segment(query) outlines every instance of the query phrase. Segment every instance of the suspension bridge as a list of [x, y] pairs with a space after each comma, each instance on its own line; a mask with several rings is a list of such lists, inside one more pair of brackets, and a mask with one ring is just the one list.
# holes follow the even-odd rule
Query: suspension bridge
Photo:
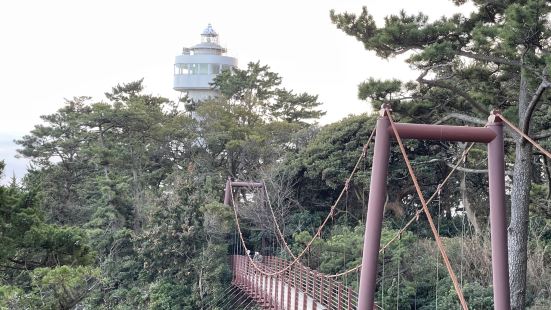
[[[314, 235], [298, 255], [294, 254], [289, 247], [279, 226], [264, 183], [260, 182], [244, 182], [228, 180], [226, 184], [224, 203], [232, 207], [237, 233], [236, 239], [238, 247], [229, 258], [232, 272], [232, 286], [227, 288], [222, 297], [212, 302], [209, 309], [272, 309], [301, 310], [312, 309], [345, 310], [358, 309], [362, 310], [384, 309], [375, 302], [378, 268], [378, 256], [424, 214], [426, 218], [462, 309], [469, 309], [462, 288], [452, 267], [438, 230], [427, 207], [440, 193], [442, 188], [457, 169], [475, 143], [485, 143], [488, 147], [488, 159], [491, 249], [494, 304], [495, 310], [509, 310], [510, 305], [505, 198], [504, 125], [508, 126], [513, 135], [530, 143], [551, 160], [551, 154], [509, 121], [498, 111], [492, 111], [485, 127], [409, 124], [395, 123], [392, 117], [390, 106], [385, 104], [381, 108], [378, 120], [353, 169], [344, 183], [342, 190]], [[321, 238], [322, 230], [335, 214], [336, 207], [347, 191], [352, 178], [358, 169], [360, 161], [365, 158], [372, 140], [375, 140], [369, 196], [361, 264], [338, 274], [324, 274], [305, 266], [301, 260], [317, 238]], [[380, 245], [383, 214], [386, 197], [386, 188], [391, 140], [396, 140], [421, 205], [408, 222], [384, 245]], [[470, 142], [448, 174], [439, 184], [436, 190], [427, 200], [423, 195], [403, 143], [403, 139], [410, 139]], [[269, 207], [278, 242], [285, 251], [285, 257], [255, 255], [251, 256], [240, 225], [238, 200], [235, 196], [235, 188], [261, 189]], [[357, 292], [342, 279], [351, 274], [359, 275], [359, 288]]]

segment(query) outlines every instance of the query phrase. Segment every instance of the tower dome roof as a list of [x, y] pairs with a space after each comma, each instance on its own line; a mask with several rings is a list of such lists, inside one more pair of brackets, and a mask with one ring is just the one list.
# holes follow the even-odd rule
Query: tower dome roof
[[203, 31], [201, 35], [204, 36], [218, 36], [218, 35], [214, 29], [212, 27], [210, 23], [208, 25]]

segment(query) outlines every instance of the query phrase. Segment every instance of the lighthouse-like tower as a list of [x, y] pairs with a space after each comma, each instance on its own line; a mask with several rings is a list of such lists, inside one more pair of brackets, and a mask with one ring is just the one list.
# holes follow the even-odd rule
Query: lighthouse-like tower
[[189, 48], [184, 47], [181, 55], [176, 56], [174, 68], [174, 90], [187, 94], [188, 98], [195, 104], [210, 97], [215, 97], [219, 93], [210, 86], [215, 76], [223, 70], [227, 70], [237, 66], [237, 59], [229, 56], [225, 56], [226, 49], [219, 45], [218, 35], [209, 23], [201, 35], [201, 43], [195, 45]]

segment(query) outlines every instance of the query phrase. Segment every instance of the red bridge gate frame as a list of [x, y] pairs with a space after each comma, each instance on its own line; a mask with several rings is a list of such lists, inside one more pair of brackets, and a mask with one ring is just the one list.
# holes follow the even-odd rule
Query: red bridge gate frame
[[[470, 127], [439, 125], [407, 124], [394, 123], [399, 137], [405, 139], [434, 140], [464, 142], [479, 142], [488, 144], [488, 162], [492, 266], [494, 303], [494, 309], [503, 310], [510, 310], [510, 293], [509, 280], [505, 198], [505, 173], [503, 129], [502, 121], [493, 111], [490, 116], [486, 127]], [[372, 310], [374, 306], [374, 300], [376, 285], [377, 265], [385, 200], [390, 148], [390, 138], [396, 138], [388, 116], [389, 105], [382, 105], [377, 123], [368, 206], [367, 217], [364, 239], [361, 273], [358, 297], [358, 310]]]

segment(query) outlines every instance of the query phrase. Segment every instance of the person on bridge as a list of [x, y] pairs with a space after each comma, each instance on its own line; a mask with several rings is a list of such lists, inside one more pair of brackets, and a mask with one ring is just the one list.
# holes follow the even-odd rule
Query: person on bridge
[[253, 259], [254, 262], [261, 262], [262, 260], [262, 256], [259, 252], [255, 252]]

